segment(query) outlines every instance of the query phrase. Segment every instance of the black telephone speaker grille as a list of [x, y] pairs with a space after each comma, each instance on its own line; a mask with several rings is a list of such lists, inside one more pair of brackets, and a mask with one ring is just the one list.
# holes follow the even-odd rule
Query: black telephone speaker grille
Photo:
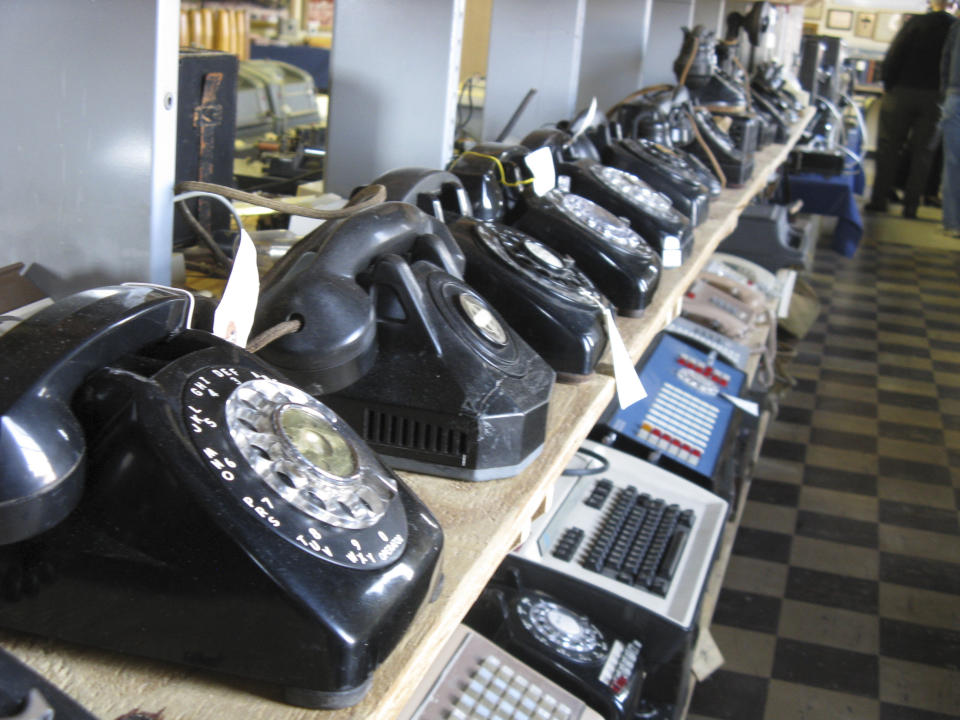
[[466, 433], [456, 429], [435, 423], [425, 422], [402, 414], [365, 409], [362, 433], [365, 440], [372, 444], [383, 445], [451, 456], [461, 456], [466, 454], [468, 441]]

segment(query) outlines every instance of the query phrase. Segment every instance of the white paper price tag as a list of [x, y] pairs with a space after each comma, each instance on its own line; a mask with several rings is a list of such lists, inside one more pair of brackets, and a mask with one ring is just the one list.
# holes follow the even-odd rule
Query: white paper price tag
[[252, 239], [245, 229], [241, 229], [240, 239], [232, 269], [221, 300], [214, 314], [213, 333], [241, 347], [246, 347], [258, 301], [260, 285], [256, 259], [256, 252]]
[[543, 147], [529, 153], [525, 156], [524, 161], [533, 174], [533, 190], [536, 195], [542, 196], [555, 187], [557, 182], [556, 171], [551, 150], [547, 147]]
[[726, 393], [720, 393], [720, 396], [726, 399], [732, 404], [748, 414], [755, 417], [759, 416], [759, 406], [756, 402], [748, 400]]
[[646, 392], [627, 351], [615, 322], [612, 311], [606, 310], [603, 314], [609, 342], [609, 347], [612, 359], [619, 405], [623, 410], [647, 396]]

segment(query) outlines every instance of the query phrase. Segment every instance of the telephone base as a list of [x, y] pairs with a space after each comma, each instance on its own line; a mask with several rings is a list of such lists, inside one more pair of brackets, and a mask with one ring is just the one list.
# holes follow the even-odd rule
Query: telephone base
[[362, 684], [349, 690], [341, 691], [319, 691], [296, 687], [282, 687], [282, 701], [288, 704], [311, 709], [324, 710], [335, 710], [350, 707], [360, 702], [367, 694], [372, 686], [373, 680], [372, 676], [366, 679]]
[[518, 474], [528, 467], [542, 452], [544, 445], [541, 444], [518, 463], [510, 466], [498, 466], [490, 468], [461, 468], [444, 464], [421, 461], [406, 457], [394, 456], [378, 447], [378, 453], [385, 463], [394, 469], [425, 474], [442, 476], [464, 481], [481, 482], [512, 477]]

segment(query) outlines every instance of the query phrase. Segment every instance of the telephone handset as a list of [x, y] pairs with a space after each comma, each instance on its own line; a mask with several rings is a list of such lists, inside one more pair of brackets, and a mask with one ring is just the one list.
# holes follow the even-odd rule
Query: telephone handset
[[375, 181], [387, 188], [387, 199], [408, 202], [447, 221], [450, 230], [467, 259], [465, 280], [476, 290], [491, 301], [508, 322], [558, 373], [559, 379], [581, 379], [593, 371], [607, 345], [602, 315], [607, 301], [569, 256], [561, 256], [536, 239], [499, 222], [478, 220], [472, 217], [468, 199], [460, 179], [448, 172], [417, 168], [404, 168], [386, 173]]
[[596, 619], [571, 607], [566, 598], [559, 598], [537, 590], [495, 581], [488, 585], [465, 619], [467, 625], [572, 693], [609, 720], [633, 720], [638, 705], [645, 673], [641, 642], [628, 634], [605, 627]]
[[294, 317], [302, 322], [300, 330], [276, 340], [259, 353], [262, 357], [314, 395], [333, 392], [354, 382], [371, 368], [376, 358], [376, 296], [366, 288], [366, 273], [379, 257], [389, 254], [400, 254], [429, 260], [457, 276], [462, 276], [466, 259], [441, 221], [406, 203], [387, 202], [338, 221], [328, 221], [302, 239], [264, 276], [254, 329], [256, 333]]
[[689, 302], [693, 304], [703, 302], [719, 309], [727, 313], [746, 326], [751, 327], [760, 321], [763, 310], [757, 311], [747, 303], [736, 297], [722, 287], [722, 278], [716, 284], [701, 276], [696, 279], [688, 289], [684, 297], [684, 303]]
[[607, 166], [591, 158], [575, 158], [567, 148], [570, 138], [570, 134], [558, 129], [542, 128], [527, 135], [522, 142], [532, 150], [542, 147], [551, 147], [560, 181], [565, 183], [560, 189], [585, 197], [618, 216], [626, 218], [634, 229], [660, 254], [664, 267], [678, 267], [689, 254], [692, 247], [693, 235], [689, 220], [675, 209], [667, 196], [655, 190], [637, 176], [619, 169]]
[[622, 315], [639, 316], [649, 303], [659, 282], [661, 259], [640, 236], [630, 228], [629, 223], [583, 197], [554, 188], [541, 197], [528, 187], [531, 181], [529, 170], [525, 169], [524, 158], [530, 152], [524, 147], [485, 142], [462, 156], [451, 166], [451, 171], [461, 178], [470, 196], [476, 217], [486, 217], [485, 203], [498, 196], [502, 211], [499, 216], [512, 226], [532, 236], [562, 255], [569, 255]]
[[725, 266], [744, 277], [751, 283], [756, 285], [758, 289], [772, 299], [777, 299], [780, 295], [780, 283], [777, 279], [776, 275], [757, 263], [751, 261], [733, 254], [721, 252], [715, 252], [711, 259], [711, 267], [715, 262]]
[[[682, 307], [682, 316], [735, 340], [742, 340], [749, 334], [750, 326], [747, 322], [729, 311], [730, 304], [725, 299], [720, 291], [699, 287], [692, 289], [693, 294], [692, 298], [690, 292], [684, 297]], [[715, 300], [720, 300], [722, 307], [711, 301], [711, 297]]]
[[[188, 329], [191, 298], [185, 293], [157, 287], [115, 286], [80, 292], [36, 313], [0, 337], [0, 376], [4, 377], [0, 493], [0, 563], [8, 593], [0, 603], [0, 626], [207, 669], [279, 686], [287, 702], [312, 707], [342, 707], [359, 702], [371, 684], [373, 671], [395, 646], [431, 590], [443, 535], [427, 509], [334, 412], [285, 380], [258, 358], [208, 333]], [[20, 577], [39, 577], [39, 583], [18, 582]]]
[[640, 139], [615, 140], [601, 149], [604, 164], [633, 174], [667, 196], [675, 208], [687, 218], [692, 226], [699, 226], [708, 218], [711, 190], [695, 172], [685, 163], [680, 163], [681, 158], [670, 149], [648, 140]]
[[709, 268], [699, 274], [699, 279], [727, 293], [748, 307], [756, 314], [761, 314], [767, 311], [769, 305], [763, 293], [747, 284], [727, 274], [711, 272]]
[[0, 717], [4, 720], [96, 720], [96, 718], [66, 694], [28, 666], [20, 662], [13, 656], [0, 649]]
[[[258, 321], [263, 328], [299, 315], [304, 328], [269, 345], [261, 354], [337, 410], [392, 467], [471, 480], [483, 480], [514, 475], [536, 458], [544, 443], [547, 405], [556, 374], [478, 293], [461, 280], [465, 259], [445, 224], [408, 203], [388, 202], [358, 213], [338, 224], [326, 224], [291, 250], [298, 254], [267, 287], [261, 299]], [[343, 369], [349, 370], [349, 382], [343, 382]]]

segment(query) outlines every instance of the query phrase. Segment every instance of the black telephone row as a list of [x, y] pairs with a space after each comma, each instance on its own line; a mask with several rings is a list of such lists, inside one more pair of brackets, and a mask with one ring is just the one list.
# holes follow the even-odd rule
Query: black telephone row
[[[742, 184], [750, 176], [753, 150], [789, 112], [770, 72], [753, 81], [753, 114], [731, 113], [726, 134], [703, 105], [741, 105], [744, 80], [710, 65], [711, 37], [697, 28], [678, 59], [687, 86], [643, 94], [617, 107], [610, 122], [567, 121], [529, 133], [519, 144], [483, 143], [460, 155], [448, 169], [403, 168], [374, 180], [387, 188], [387, 201], [324, 224], [298, 242], [265, 277], [253, 332], [295, 319], [301, 327], [252, 354], [191, 325], [210, 311], [170, 288], [128, 285], [87, 290], [45, 307], [0, 337], [0, 375], [4, 388], [0, 443], [0, 626], [266, 682], [291, 704], [322, 708], [350, 707], [366, 695], [376, 667], [387, 657], [436, 587], [443, 536], [438, 522], [393, 470], [402, 469], [475, 482], [512, 477], [542, 452], [552, 383], [589, 377], [608, 345], [609, 314], [637, 317], [651, 304], [663, 267], [679, 267], [690, 254], [694, 233], [723, 184]], [[637, 628], [612, 630], [563, 606], [562, 587], [502, 578], [487, 601], [504, 627], [489, 630], [533, 664], [559, 666], [564, 685], [579, 687], [608, 717], [627, 718], [639, 712], [644, 660]], [[661, 573], [659, 555], [643, 564], [665, 595], [684, 547], [664, 529], [653, 544], [670, 564]], [[560, 179], [555, 187], [537, 193], [526, 158], [546, 147]]]

